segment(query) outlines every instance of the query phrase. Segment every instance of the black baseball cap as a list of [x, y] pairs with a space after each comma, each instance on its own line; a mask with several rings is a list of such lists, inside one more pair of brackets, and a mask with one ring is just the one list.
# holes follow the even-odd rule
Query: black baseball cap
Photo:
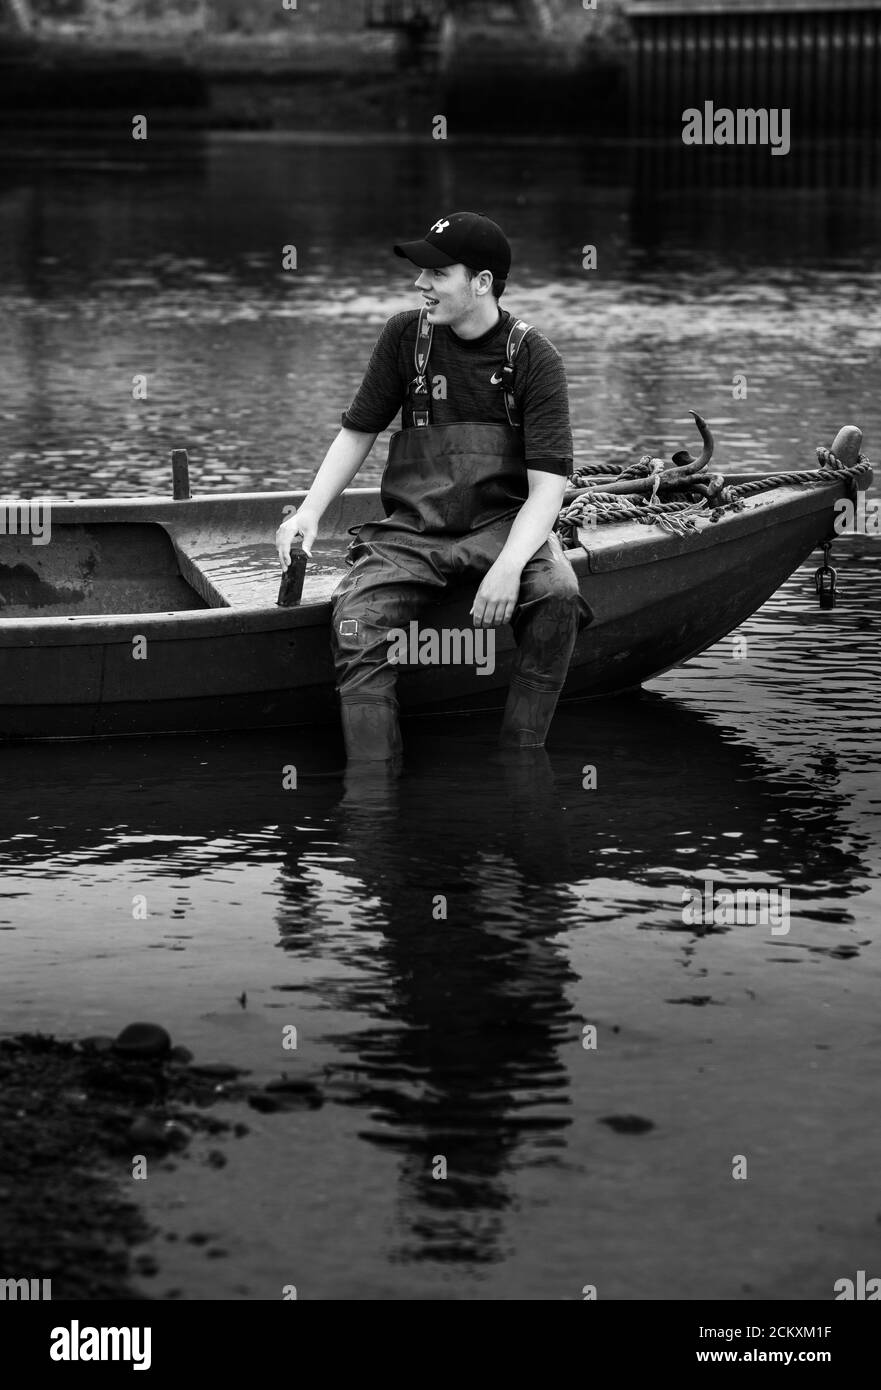
[[436, 220], [423, 239], [397, 244], [393, 248], [396, 255], [409, 260], [421, 268], [436, 268], [460, 263], [475, 271], [489, 269], [497, 279], [506, 279], [510, 270], [511, 254], [509, 243], [498, 224], [482, 214], [471, 212], [456, 212]]

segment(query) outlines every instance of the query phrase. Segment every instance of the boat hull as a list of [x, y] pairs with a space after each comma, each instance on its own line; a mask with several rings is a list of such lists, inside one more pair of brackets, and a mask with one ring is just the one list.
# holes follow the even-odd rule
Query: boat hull
[[[280, 574], [271, 564], [271, 538], [285, 504], [298, 504], [302, 493], [206, 497], [180, 502], [161, 500], [58, 503], [53, 512], [55, 531], [66, 538], [72, 566], [86, 572], [80, 549], [124, 526], [156, 527], [168, 549], [150, 542], [153, 610], [184, 580], [192, 601], [175, 611], [62, 613], [66, 590], [48, 616], [0, 617], [0, 740], [65, 739], [330, 724], [338, 720], [330, 646], [330, 592], [336, 579], [332, 567], [300, 608], [280, 609], [272, 601]], [[832, 532], [835, 501], [846, 493], [846, 482], [806, 488], [781, 488], [683, 537], [640, 525], [605, 526], [580, 533], [581, 547], [567, 553], [596, 620], [577, 639], [563, 698], [605, 696], [634, 687], [711, 646], [753, 614]], [[446, 665], [400, 667], [398, 693], [404, 715], [501, 708], [516, 651], [509, 627], [495, 632], [494, 668]], [[382, 515], [376, 488], [345, 493], [324, 520], [340, 557], [348, 525]], [[428, 609], [419, 627], [468, 629], [471, 596], [460, 593]], [[245, 537], [263, 557], [250, 589], [229, 559]], [[113, 572], [108, 560], [106, 593], [113, 594]], [[108, 541], [102, 554], [116, 554]]]

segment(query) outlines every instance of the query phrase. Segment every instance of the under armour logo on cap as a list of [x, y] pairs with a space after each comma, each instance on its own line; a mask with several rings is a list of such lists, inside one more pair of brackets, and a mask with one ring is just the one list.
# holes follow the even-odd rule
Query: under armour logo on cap
[[481, 214], [470, 212], [455, 212], [434, 222], [421, 240], [394, 245], [394, 252], [421, 268], [431, 269], [460, 264], [475, 272], [487, 270], [500, 280], [506, 280], [510, 269], [511, 257], [510, 246], [502, 230], [495, 222]]

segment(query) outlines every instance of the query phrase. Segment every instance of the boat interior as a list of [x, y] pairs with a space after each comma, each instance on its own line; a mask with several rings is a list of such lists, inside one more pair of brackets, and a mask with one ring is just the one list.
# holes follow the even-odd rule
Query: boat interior
[[[177, 612], [211, 608], [267, 606], [276, 604], [282, 572], [271, 537], [218, 538], [216, 545], [204, 534], [180, 540], [156, 522], [53, 525], [50, 545], [34, 544], [29, 536], [0, 535], [0, 618], [50, 618], [118, 614]], [[307, 571], [302, 603], [316, 603], [328, 598], [345, 570], [344, 555], [348, 539], [334, 537], [316, 543]]]
[[[0, 618], [51, 618], [275, 606], [282, 575], [273, 537], [283, 510], [278, 503], [247, 506], [247, 499], [214, 497], [175, 504], [163, 500], [152, 510], [148, 502], [59, 504], [47, 513], [52, 522], [43, 535], [29, 533], [26, 506], [5, 508], [6, 525], [0, 531]], [[360, 508], [336, 507], [323, 537], [316, 542], [307, 569], [301, 604], [326, 602], [344, 573], [350, 526], [373, 517], [379, 495]]]

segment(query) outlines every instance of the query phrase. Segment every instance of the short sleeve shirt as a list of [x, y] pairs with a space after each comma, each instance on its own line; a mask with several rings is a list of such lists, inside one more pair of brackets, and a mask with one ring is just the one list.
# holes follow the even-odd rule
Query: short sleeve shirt
[[[501, 369], [505, 364], [507, 338], [516, 318], [501, 309], [499, 322], [479, 338], [468, 340], [458, 337], [448, 325], [435, 326], [428, 369], [432, 422], [437, 425], [470, 422], [508, 424], [504, 395], [499, 384]], [[566, 477], [571, 472], [573, 455], [566, 376], [561, 356], [545, 336], [533, 327], [523, 340], [515, 360], [514, 394], [522, 423], [526, 467]], [[362, 382], [349, 408], [342, 414], [342, 426], [365, 433], [379, 433], [388, 428], [402, 410], [415, 372], [414, 357], [419, 311], [411, 310], [392, 316], [379, 335]]]

